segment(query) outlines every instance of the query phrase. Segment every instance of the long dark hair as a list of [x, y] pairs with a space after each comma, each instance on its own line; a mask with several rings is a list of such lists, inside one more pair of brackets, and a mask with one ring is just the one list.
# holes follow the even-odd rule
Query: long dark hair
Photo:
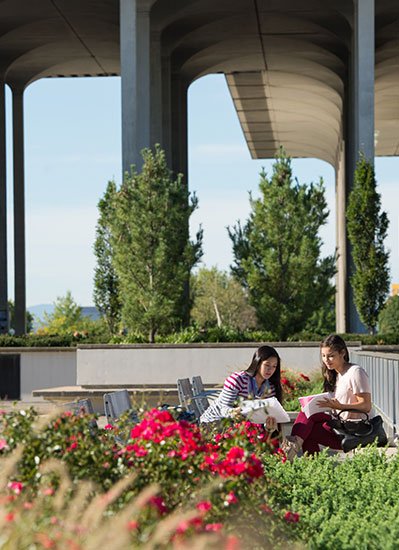
[[277, 366], [273, 374], [269, 379], [270, 384], [274, 385], [275, 392], [275, 396], [281, 404], [282, 400], [281, 373], [281, 369], [280, 358], [277, 352], [274, 348], [270, 346], [265, 345], [258, 348], [254, 355], [250, 364], [246, 371], [251, 377], [255, 377], [263, 361], [267, 360], [271, 357], [275, 357], [277, 360]]
[[[336, 352], [340, 352], [343, 350], [345, 351], [344, 358], [347, 363], [349, 363], [349, 354], [348, 349], [344, 340], [338, 335], [334, 334], [330, 334], [321, 342], [320, 347], [320, 352], [323, 347], [327, 347], [331, 349]], [[329, 370], [326, 366], [321, 357], [321, 361], [323, 380], [323, 387], [324, 391], [329, 392], [334, 392], [336, 387], [337, 376], [337, 372], [334, 370]]]

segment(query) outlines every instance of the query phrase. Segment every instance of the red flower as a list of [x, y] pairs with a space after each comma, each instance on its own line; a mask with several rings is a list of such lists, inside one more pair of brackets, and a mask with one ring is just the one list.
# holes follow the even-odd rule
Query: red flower
[[267, 514], [273, 514], [273, 512], [272, 508], [271, 508], [266, 504], [262, 504], [260, 507], [262, 511], [263, 511]]
[[132, 520], [128, 522], [127, 527], [128, 530], [131, 531], [137, 530], [138, 526], [139, 525], [137, 521], [133, 520]]
[[205, 531], [212, 532], [216, 532], [220, 531], [223, 527], [223, 524], [221, 523], [211, 523], [205, 525]]
[[198, 503], [197, 503], [196, 507], [199, 511], [204, 512], [205, 512], [209, 511], [212, 507], [212, 503], [209, 501], [202, 501]]
[[299, 514], [291, 511], [287, 511], [286, 513], [285, 511], [284, 518], [285, 520], [290, 523], [295, 523], [299, 522], [300, 516]]
[[17, 481], [13, 481], [8, 483], [7, 487], [17, 495], [18, 495], [21, 493], [24, 486], [23, 483]]
[[12, 512], [10, 512], [5, 515], [5, 520], [6, 522], [10, 522], [14, 521], [15, 517], [15, 514]]
[[310, 381], [310, 378], [306, 375], [302, 373], [300, 373], [300, 377], [301, 377], [306, 381]]
[[162, 497], [160, 496], [154, 496], [149, 501], [152, 506], [156, 508], [161, 515], [168, 513], [168, 509]]
[[238, 502], [238, 498], [237, 497], [233, 491], [230, 491], [226, 497], [225, 500], [229, 505], [234, 504]]
[[224, 550], [239, 550], [241, 545], [240, 546], [240, 542], [237, 536], [233, 535], [229, 535], [226, 539]]
[[111, 424], [106, 424], [104, 427], [105, 430], [113, 430], [115, 427]]

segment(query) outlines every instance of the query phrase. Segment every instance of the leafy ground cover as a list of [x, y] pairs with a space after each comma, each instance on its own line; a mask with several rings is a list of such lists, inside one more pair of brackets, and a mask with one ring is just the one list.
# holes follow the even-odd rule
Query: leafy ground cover
[[220, 431], [204, 429], [176, 418], [179, 411], [158, 410], [142, 411], [140, 422], [132, 428], [125, 417], [115, 426], [108, 425], [103, 429], [93, 428], [90, 417], [63, 412], [47, 419], [39, 418], [33, 409], [23, 411], [14, 410], [0, 415], [0, 545], [4, 549], [18, 548], [93, 549], [109, 544], [113, 548], [223, 548], [230, 550], [249, 548], [314, 548], [321, 549], [396, 548], [399, 535], [399, 461], [397, 457], [387, 458], [381, 450], [370, 448], [344, 461], [322, 454], [315, 458], [306, 457], [287, 462], [277, 443], [260, 427], [245, 422], [225, 424]]

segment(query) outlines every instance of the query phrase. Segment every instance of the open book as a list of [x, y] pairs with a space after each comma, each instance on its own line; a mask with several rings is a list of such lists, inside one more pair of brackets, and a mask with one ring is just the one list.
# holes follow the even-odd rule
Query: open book
[[245, 400], [240, 404], [242, 414], [246, 417], [248, 421], [259, 424], [265, 423], [268, 416], [274, 417], [277, 423], [281, 423], [290, 422], [290, 417], [279, 402], [276, 397], [269, 397], [271, 398], [252, 400]]
[[307, 418], [312, 415], [321, 412], [331, 411], [331, 407], [325, 407], [318, 405], [318, 400], [325, 398], [332, 398], [333, 394], [329, 392], [317, 394], [302, 397], [298, 398], [301, 406], [301, 410], [303, 411]]

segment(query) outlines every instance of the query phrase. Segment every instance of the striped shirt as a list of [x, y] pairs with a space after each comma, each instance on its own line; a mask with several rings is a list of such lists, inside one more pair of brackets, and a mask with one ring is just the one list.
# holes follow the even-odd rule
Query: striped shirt
[[275, 387], [266, 380], [263, 382], [260, 388], [257, 387], [254, 377], [250, 376], [246, 371], [240, 371], [232, 374], [225, 380], [223, 388], [219, 396], [202, 415], [200, 419], [200, 423], [205, 423], [217, 421], [223, 418], [229, 417], [233, 408], [237, 406], [239, 398], [246, 399], [250, 397], [255, 398], [275, 397]]

